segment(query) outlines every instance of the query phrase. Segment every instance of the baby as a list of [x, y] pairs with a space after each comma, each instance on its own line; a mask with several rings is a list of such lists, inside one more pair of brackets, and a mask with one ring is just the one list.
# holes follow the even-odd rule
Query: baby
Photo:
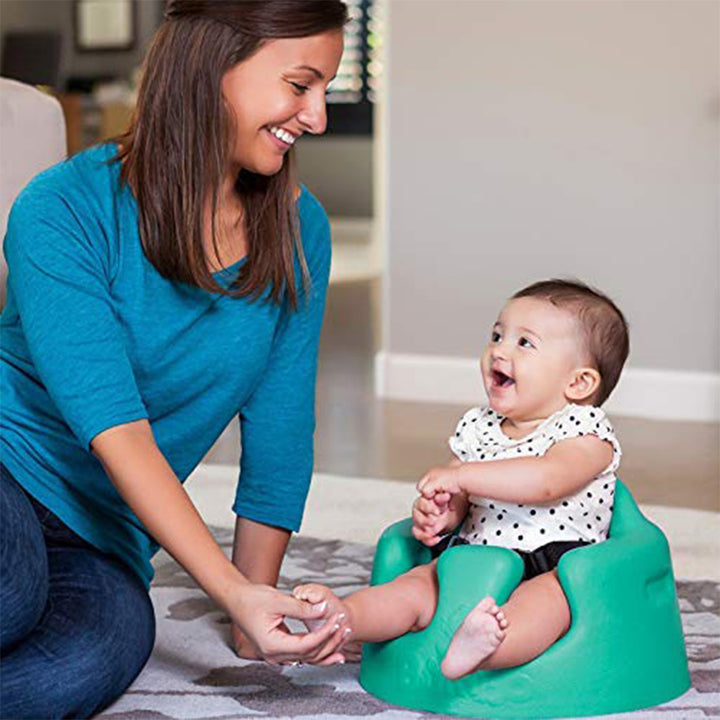
[[629, 349], [627, 325], [621, 312], [609, 298], [579, 282], [551, 280], [536, 283], [516, 293], [501, 310], [480, 363], [489, 406], [474, 408], [464, 414], [448, 444], [456, 457], [447, 465], [431, 469], [418, 483], [419, 496], [413, 506], [413, 536], [433, 549], [436, 558], [383, 585], [366, 588], [341, 600], [323, 585], [297, 586], [295, 596], [313, 603], [328, 601], [328, 613], [344, 613], [351, 640], [379, 642], [425, 628], [433, 618], [438, 602], [437, 555], [454, 544], [485, 544], [512, 548], [524, 562], [524, 578], [501, 608], [491, 596], [480, 601], [457, 630], [440, 667], [446, 678], [455, 679], [480, 669], [496, 669], [521, 665], [540, 655], [569, 629], [571, 620], [568, 602], [558, 580], [556, 566], [563, 553], [607, 538], [612, 515], [615, 478], [621, 453], [611, 425], [601, 407], [617, 383]]

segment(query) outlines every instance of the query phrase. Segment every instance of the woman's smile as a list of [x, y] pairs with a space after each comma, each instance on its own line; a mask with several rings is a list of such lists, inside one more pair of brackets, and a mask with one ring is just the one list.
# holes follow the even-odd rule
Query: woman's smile
[[278, 126], [266, 126], [265, 129], [270, 136], [273, 144], [284, 152], [288, 150], [292, 146], [299, 136], [291, 133], [291, 132]]

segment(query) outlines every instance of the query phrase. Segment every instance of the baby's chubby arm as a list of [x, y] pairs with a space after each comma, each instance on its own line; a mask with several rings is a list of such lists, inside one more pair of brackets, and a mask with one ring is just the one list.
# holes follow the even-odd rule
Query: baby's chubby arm
[[[469, 501], [465, 493], [437, 493], [430, 497], [418, 496], [413, 504], [412, 520], [413, 520], [412, 534], [419, 541], [430, 547], [440, 542], [443, 534], [456, 528], [462, 521], [467, 513]], [[455, 467], [463, 463], [458, 460], [453, 460], [447, 467]]]
[[588, 435], [559, 442], [550, 448], [544, 456], [479, 462], [468, 462], [433, 468], [418, 482], [418, 490], [423, 497], [429, 500], [438, 495], [463, 493], [506, 502], [537, 504], [551, 502], [575, 493], [587, 484], [611, 464], [613, 457], [612, 444], [593, 435]]

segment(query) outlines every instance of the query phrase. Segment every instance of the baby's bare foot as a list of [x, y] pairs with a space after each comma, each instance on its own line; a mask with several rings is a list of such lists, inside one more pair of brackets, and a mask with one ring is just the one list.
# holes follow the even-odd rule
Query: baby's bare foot
[[508, 622], [492, 597], [486, 597], [469, 613], [455, 634], [441, 665], [442, 674], [449, 679], [458, 679], [477, 669], [479, 665], [495, 652], [505, 638]]
[[306, 620], [303, 622], [311, 633], [323, 626], [329, 617], [336, 613], [339, 613], [339, 621], [342, 623], [347, 618], [347, 612], [343, 602], [328, 587], [318, 584], [307, 584], [295, 587], [292, 593], [294, 597], [308, 602], [314, 605], [324, 604], [324, 609], [323, 613], [318, 619]]

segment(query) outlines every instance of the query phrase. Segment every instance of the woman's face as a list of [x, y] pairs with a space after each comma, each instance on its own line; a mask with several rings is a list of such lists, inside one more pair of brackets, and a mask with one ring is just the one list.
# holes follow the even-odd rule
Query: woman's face
[[309, 37], [272, 40], [263, 45], [253, 56], [230, 69], [222, 78], [222, 89], [225, 99], [235, 115], [236, 136], [231, 160], [236, 170], [243, 169], [263, 175], [273, 175], [281, 169], [285, 153], [303, 133], [321, 134], [326, 128], [325, 92], [328, 84], [337, 72], [343, 49], [343, 34], [340, 29]]

